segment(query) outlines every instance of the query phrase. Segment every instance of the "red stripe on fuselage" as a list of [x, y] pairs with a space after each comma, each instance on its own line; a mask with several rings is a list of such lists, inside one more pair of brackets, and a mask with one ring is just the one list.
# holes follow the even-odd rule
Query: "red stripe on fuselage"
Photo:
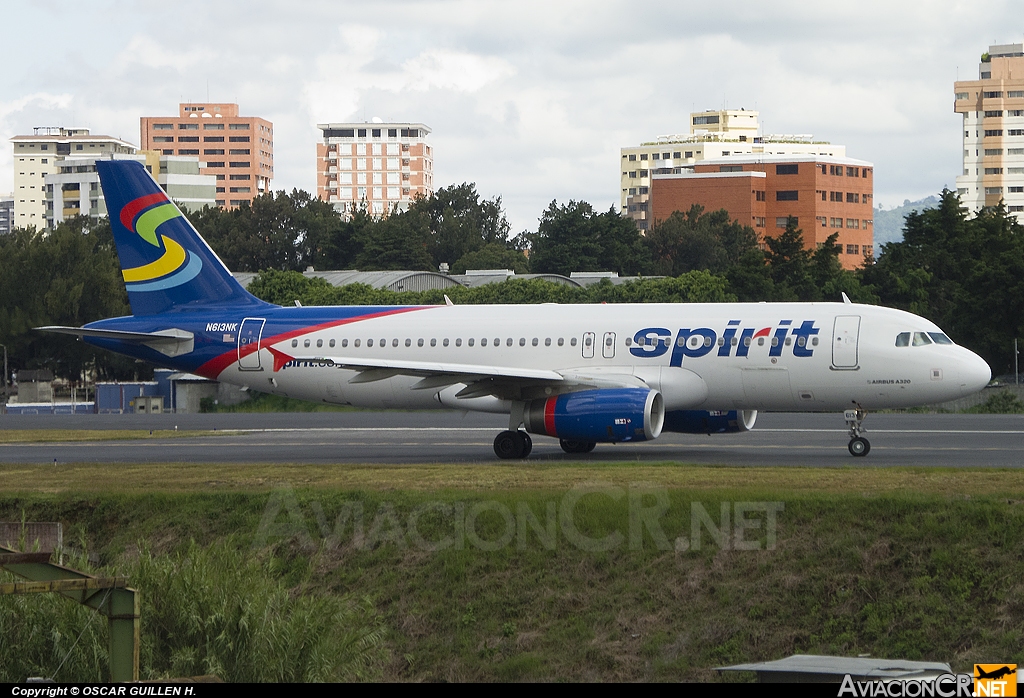
[[546, 433], [550, 436], [556, 436], [555, 417], [555, 408], [557, 401], [557, 397], [551, 397], [546, 400], [544, 410], [544, 420]]
[[169, 201], [168, 197], [163, 192], [159, 192], [140, 197], [129, 202], [122, 207], [119, 218], [122, 224], [129, 230], [134, 230], [132, 224], [137, 213], [154, 204]]
[[241, 358], [259, 350], [260, 348], [306, 334], [359, 321], [368, 320], [412, 311], [429, 309], [436, 306], [421, 306], [417, 307], [400, 308], [303, 327], [266, 338], [262, 338], [258, 343], [254, 342], [239, 349], [237, 347], [215, 358], [208, 361], [198, 368], [195, 373], [204, 377], [216, 380], [223, 371]]

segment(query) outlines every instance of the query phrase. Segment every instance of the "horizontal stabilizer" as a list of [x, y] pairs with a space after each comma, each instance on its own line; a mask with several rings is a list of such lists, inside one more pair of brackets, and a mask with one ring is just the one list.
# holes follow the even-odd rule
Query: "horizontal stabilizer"
[[100, 339], [106, 339], [144, 345], [167, 356], [176, 356], [192, 352], [194, 347], [194, 333], [175, 328], [149, 333], [85, 328], [62, 326], [44, 326], [33, 329], [39, 331]]

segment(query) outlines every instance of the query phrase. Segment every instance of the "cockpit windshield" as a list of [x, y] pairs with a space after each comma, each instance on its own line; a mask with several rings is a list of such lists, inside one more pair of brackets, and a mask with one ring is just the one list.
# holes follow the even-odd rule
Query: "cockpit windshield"
[[954, 344], [946, 335], [940, 332], [902, 332], [897, 335], [895, 342], [895, 346], [899, 347], [916, 346], [923, 346], [931, 344], [951, 345]]

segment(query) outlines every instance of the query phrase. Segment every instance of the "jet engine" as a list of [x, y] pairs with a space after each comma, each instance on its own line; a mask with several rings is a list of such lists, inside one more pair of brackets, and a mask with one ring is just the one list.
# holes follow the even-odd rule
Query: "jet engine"
[[665, 413], [664, 430], [669, 432], [698, 434], [733, 433], [748, 431], [753, 428], [757, 414], [756, 410], [709, 411], [695, 410], [679, 410]]
[[550, 436], [569, 441], [588, 442], [616, 442], [643, 441], [657, 438], [661, 433], [665, 417], [664, 402], [660, 392], [647, 388], [611, 388], [580, 391], [527, 402], [524, 412], [525, 429], [531, 433]]

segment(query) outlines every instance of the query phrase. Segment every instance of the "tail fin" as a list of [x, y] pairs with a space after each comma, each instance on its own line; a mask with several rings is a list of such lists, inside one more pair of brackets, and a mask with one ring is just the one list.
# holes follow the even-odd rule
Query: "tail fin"
[[268, 305], [245, 291], [209, 246], [170, 200], [141, 162], [125, 160], [100, 160], [96, 163], [133, 315], [150, 315], [204, 305], [263, 306]]

